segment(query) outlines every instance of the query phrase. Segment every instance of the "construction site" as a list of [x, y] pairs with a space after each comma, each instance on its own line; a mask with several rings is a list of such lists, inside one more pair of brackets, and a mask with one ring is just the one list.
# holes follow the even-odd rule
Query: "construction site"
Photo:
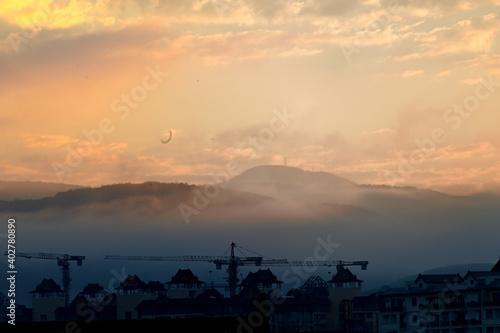
[[[145, 281], [140, 278], [140, 272], [129, 274], [112, 290], [91, 281], [79, 291], [73, 289], [71, 285], [70, 269], [72, 261], [77, 267], [84, 265], [85, 256], [49, 253], [17, 253], [17, 258], [55, 260], [62, 273], [61, 284], [57, 283], [54, 278], [44, 278], [32, 289], [32, 308], [17, 306], [17, 321], [19, 325], [34, 325], [44, 322], [44, 325], [71, 323], [69, 331], [96, 332], [101, 324], [119, 321], [132, 322], [143, 320], [153, 321], [162, 320], [182, 326], [183, 321], [188, 326], [195, 322], [201, 323], [205, 320], [222, 320], [227, 323], [225, 331], [246, 332], [270, 331], [275, 332], [319, 332], [350, 331], [354, 329], [352, 299], [361, 296], [362, 281], [347, 267], [358, 267], [362, 270], [367, 270], [368, 261], [329, 261], [315, 260], [295, 261], [287, 259], [274, 259], [232, 243], [223, 255], [145, 256], [107, 255], [103, 259], [110, 261], [204, 262], [214, 264], [216, 270], [226, 270], [225, 283], [203, 282], [191, 269], [180, 269], [167, 281]], [[307, 274], [307, 279], [299, 279], [295, 271], [314, 272], [320, 267], [334, 267], [335, 272]], [[280, 279], [271, 271], [273, 267], [292, 267]], [[254, 267], [244, 278], [239, 272], [239, 267]], [[287, 290], [283, 290], [284, 280], [295, 281], [295, 285]], [[65, 325], [55, 329], [66, 330]]]

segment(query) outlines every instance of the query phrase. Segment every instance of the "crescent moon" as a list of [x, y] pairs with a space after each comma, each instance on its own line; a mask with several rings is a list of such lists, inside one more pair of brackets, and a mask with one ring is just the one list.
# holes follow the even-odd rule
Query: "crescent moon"
[[166, 140], [161, 139], [161, 142], [165, 144], [169, 142], [170, 142], [170, 141], [172, 137], [172, 131], [170, 130], [168, 131], [169, 135], [169, 138]]

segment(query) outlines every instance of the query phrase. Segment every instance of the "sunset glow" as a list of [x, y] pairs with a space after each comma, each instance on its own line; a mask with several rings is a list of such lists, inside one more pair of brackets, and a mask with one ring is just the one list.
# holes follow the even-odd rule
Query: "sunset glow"
[[120, 182], [167, 181], [207, 182], [233, 160], [245, 170], [258, 165], [285, 164], [307, 170], [331, 172], [361, 184], [381, 184], [427, 188], [454, 194], [500, 189], [500, 138], [498, 128], [500, 97], [500, 13], [498, 0], [450, 1], [283, 0], [269, 1], [245, 0], [125, 1], [105, 0], [83, 1], [70, 0], [38, 1], [1, 1], [0, 7], [0, 64], [1, 134], [0, 179], [60, 182], [93, 186]]

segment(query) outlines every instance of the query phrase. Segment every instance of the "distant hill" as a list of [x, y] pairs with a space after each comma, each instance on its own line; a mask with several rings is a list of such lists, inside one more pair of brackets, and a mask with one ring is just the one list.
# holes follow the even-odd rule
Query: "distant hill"
[[83, 188], [83, 186], [67, 184], [42, 182], [22, 181], [0, 181], [0, 200], [32, 199], [37, 199], [52, 196], [59, 192], [64, 192], [73, 189]]
[[[448, 263], [484, 262], [495, 260], [500, 252], [498, 240], [500, 211], [500, 195], [493, 193], [464, 196], [452, 196], [419, 188], [358, 185], [341, 177], [323, 172], [312, 172], [284, 166], [265, 166], [250, 169], [229, 181], [224, 188], [215, 185], [201, 186], [178, 183], [147, 182], [138, 184], [114, 184], [93, 188], [75, 188], [43, 198], [0, 201], [0, 212], [13, 217], [20, 222], [19, 241], [25, 241], [26, 250], [59, 253], [80, 253], [101, 258], [103, 253], [144, 254], [211, 254], [219, 245], [234, 241], [279, 258], [302, 259], [317, 253], [321, 256], [328, 254], [329, 260], [366, 260], [370, 262], [368, 270], [357, 273], [367, 289], [374, 289], [397, 279]], [[325, 240], [342, 245], [333, 251], [318, 252], [314, 249]], [[456, 271], [455, 267], [445, 267], [445, 271]], [[324, 270], [318, 269], [318, 275], [326, 274]]]
[[418, 189], [413, 187], [394, 187], [379, 185], [359, 185], [349, 180], [330, 173], [306, 171], [293, 167], [269, 165], [252, 168], [233, 178], [227, 188], [237, 191], [253, 193], [271, 197], [288, 204], [311, 205], [321, 206], [326, 205], [345, 205], [373, 212], [377, 214], [394, 216], [401, 215], [407, 215], [412, 212], [422, 214], [434, 208], [447, 210], [451, 206], [463, 204], [464, 198], [451, 196], [435, 191]]
[[[363, 224], [375, 219], [398, 219], [405, 224], [434, 220], [439, 216], [448, 216], [444, 223], [450, 225], [454, 223], [452, 219], [475, 218], [474, 213], [479, 209], [491, 216], [498, 215], [497, 202], [498, 196], [492, 194], [479, 196], [455, 197], [433, 191], [407, 187], [396, 187], [365, 185], [359, 185], [349, 180], [327, 172], [313, 172], [285, 166], [267, 165], [252, 168], [233, 178], [224, 188], [218, 187], [219, 194], [210, 196], [207, 210], [215, 216], [228, 217], [228, 210], [237, 219], [241, 216], [249, 217], [248, 210], [265, 218], [265, 214], [269, 213], [271, 217], [291, 217], [304, 221], [327, 218], [333, 221], [345, 218], [349, 219], [356, 218]], [[178, 206], [182, 203], [193, 207], [195, 198], [194, 191], [204, 192], [204, 187], [177, 183], [148, 182], [140, 184], [113, 184], [95, 188], [86, 188], [74, 185], [34, 182], [1, 182], [0, 201], [0, 211], [25, 212], [34, 212], [50, 208], [67, 209], [91, 205], [98, 206], [100, 212], [104, 211], [126, 213], [137, 209], [164, 214], [174, 213], [177, 217], [179, 213]], [[258, 205], [267, 204], [267, 210], [255, 210]], [[198, 206], [203, 204], [199, 198]]]
[[237, 185], [254, 183], [261, 184], [266, 184], [296, 186], [316, 186], [333, 189], [341, 187], [351, 187], [356, 185], [355, 183], [349, 180], [327, 172], [319, 172], [305, 171], [299, 168], [274, 165], [266, 165], [252, 168], [235, 177], [231, 180], [231, 184], [237, 184]]
[[[275, 221], [306, 221], [320, 218], [341, 219], [371, 219], [380, 217], [376, 212], [353, 205], [319, 201], [313, 204], [304, 203], [300, 205], [291, 205], [281, 198], [263, 193], [242, 190], [230, 187], [226, 189], [217, 186], [219, 193], [207, 198], [205, 186], [190, 185], [183, 183], [146, 182], [138, 184], [127, 183], [107, 185], [95, 188], [79, 188], [57, 193], [53, 196], [36, 199], [0, 200], [0, 212], [34, 213], [46, 210], [62, 210], [76, 214], [93, 215], [104, 215], [137, 216], [143, 214], [150, 215], [163, 215], [171, 219], [183, 219], [180, 205], [184, 203], [184, 211], [191, 216], [197, 216], [202, 209], [204, 218], [222, 221], [235, 220], [239, 221], [249, 219], [255, 222], [271, 219]], [[287, 175], [302, 175], [303, 184], [307, 184], [307, 179], [319, 176], [312, 174], [303, 175], [300, 169], [292, 168], [292, 172]], [[350, 182], [322, 172], [320, 176], [350, 186]], [[286, 179], [282, 178], [282, 188], [287, 187]], [[325, 185], [321, 181], [317, 181], [314, 186]], [[195, 193], [203, 193], [203, 199]], [[204, 208], [204, 200], [208, 200], [208, 204]], [[301, 192], [302, 185], [296, 189]]]
[[124, 216], [129, 217], [163, 215], [171, 219], [182, 219], [181, 212], [179, 205], [183, 204], [190, 207], [188, 212], [197, 212], [194, 216], [203, 210], [205, 218], [209, 218], [214, 215], [219, 216], [225, 215], [227, 219], [236, 214], [246, 214], [258, 207], [275, 206], [280, 204], [276, 200], [255, 194], [235, 192], [230, 190], [219, 189], [219, 194], [210, 198], [206, 208], [204, 201], [208, 198], [203, 194], [203, 199], [196, 193], [205, 193], [205, 187], [180, 183], [146, 182], [138, 184], [130, 184], [132, 183], [107, 185], [95, 188], [81, 188], [57, 193], [53, 196], [40, 199], [27, 199], [11, 201], [0, 201], [0, 212], [23, 213], [34, 213], [42, 211], [57, 211], [61, 214], [99, 216]]
[[173, 193], [181, 193], [189, 188], [189, 185], [179, 184], [168, 184], [151, 182], [140, 184], [120, 184], [108, 185], [96, 188], [84, 188], [70, 189], [64, 192], [59, 192], [52, 196], [39, 199], [32, 199], [9, 201], [0, 201], [0, 211], [8, 211], [31, 212], [42, 210], [46, 208], [65, 208], [67, 209], [95, 203], [104, 204], [117, 200], [141, 196], [155, 196], [159, 197], [166, 196]]

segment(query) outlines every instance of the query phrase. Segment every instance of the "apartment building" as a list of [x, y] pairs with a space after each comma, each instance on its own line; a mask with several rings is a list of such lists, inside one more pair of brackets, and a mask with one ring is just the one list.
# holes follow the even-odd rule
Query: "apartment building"
[[385, 300], [378, 317], [379, 325], [379, 332], [396, 333], [414, 333], [418, 332], [435, 333], [500, 333], [500, 275], [498, 262], [491, 271], [468, 271], [464, 277], [458, 274], [418, 275], [414, 282], [408, 284], [403, 288], [392, 288], [378, 294]]

